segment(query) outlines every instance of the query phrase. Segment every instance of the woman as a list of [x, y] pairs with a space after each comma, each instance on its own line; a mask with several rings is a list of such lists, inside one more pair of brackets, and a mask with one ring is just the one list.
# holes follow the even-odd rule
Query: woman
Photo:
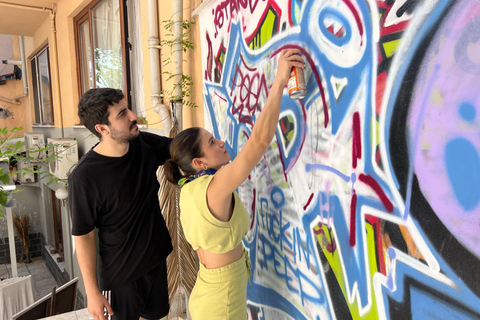
[[167, 179], [171, 182], [183, 185], [180, 198], [181, 222], [186, 238], [196, 251], [200, 261], [200, 268], [195, 285], [190, 297], [189, 306], [190, 313], [193, 320], [216, 319], [221, 320], [230, 319], [247, 320], [246, 291], [247, 281], [250, 273], [249, 259], [243, 248], [241, 241], [250, 228], [249, 215], [235, 191], [246, 179], [263, 155], [273, 138], [277, 126], [283, 90], [287, 83], [293, 66], [304, 68], [304, 63], [297, 48], [281, 51], [278, 62], [278, 70], [264, 107], [260, 113], [251, 133], [249, 140], [231, 163], [223, 141], [216, 139], [207, 130], [200, 128], [188, 128], [174, 138], [170, 146], [171, 159], [164, 164], [164, 171]]

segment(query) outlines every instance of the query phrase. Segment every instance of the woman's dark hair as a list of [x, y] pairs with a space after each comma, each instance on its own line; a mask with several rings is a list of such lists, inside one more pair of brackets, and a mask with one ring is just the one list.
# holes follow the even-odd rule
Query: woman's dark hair
[[203, 153], [201, 149], [201, 143], [200, 132], [201, 128], [197, 127], [193, 127], [184, 130], [174, 137], [174, 138], [170, 145], [169, 149], [171, 157], [164, 165], [164, 171], [165, 177], [170, 183], [177, 184], [180, 179], [186, 176], [196, 173], [196, 169], [193, 168], [192, 163], [192, 159], [203, 157]]
[[78, 115], [82, 123], [85, 127], [99, 138], [101, 138], [101, 134], [95, 130], [95, 125], [100, 124], [110, 125], [108, 119], [109, 113], [109, 107], [115, 105], [113, 104], [118, 103], [125, 97], [122, 91], [118, 89], [108, 88], [93, 88], [84, 93], [79, 102], [78, 107]]

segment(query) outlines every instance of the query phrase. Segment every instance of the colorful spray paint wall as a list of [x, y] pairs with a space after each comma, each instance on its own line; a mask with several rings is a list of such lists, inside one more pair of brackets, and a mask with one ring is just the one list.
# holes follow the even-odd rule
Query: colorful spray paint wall
[[248, 290], [249, 319], [480, 319], [480, 2], [469, 0], [444, 1], [284, 0], [219, 0], [207, 2], [199, 14], [204, 84], [205, 123], [217, 138], [225, 140], [229, 153], [234, 157], [246, 141], [264, 103], [273, 80], [279, 51], [293, 47], [301, 49], [306, 63], [307, 96], [301, 101], [284, 96], [276, 136], [262, 160], [239, 190], [243, 202], [251, 211], [251, 229], [244, 241], [252, 262], [252, 275]]

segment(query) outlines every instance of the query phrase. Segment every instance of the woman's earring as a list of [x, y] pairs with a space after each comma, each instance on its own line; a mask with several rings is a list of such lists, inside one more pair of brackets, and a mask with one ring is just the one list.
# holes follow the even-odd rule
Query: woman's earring
[[207, 170], [208, 168], [208, 167], [205, 163], [204, 165], [204, 170]]

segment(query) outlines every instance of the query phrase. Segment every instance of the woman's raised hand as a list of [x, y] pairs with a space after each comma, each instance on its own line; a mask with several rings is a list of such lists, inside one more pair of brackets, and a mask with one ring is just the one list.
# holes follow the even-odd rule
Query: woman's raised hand
[[300, 56], [302, 52], [298, 49], [286, 49], [281, 51], [278, 61], [278, 65], [277, 74], [275, 80], [281, 81], [282, 86], [286, 85], [289, 79], [291, 72], [292, 67], [295, 66], [304, 69], [304, 63], [305, 65], [303, 58]]
[[[232, 197], [231, 193], [241, 185], [250, 174], [258, 162], [263, 156], [266, 149], [271, 143], [278, 124], [280, 110], [284, 89], [289, 79], [292, 67], [304, 68], [304, 61], [300, 55], [301, 51], [298, 49], [290, 49], [282, 50], [279, 54], [276, 77], [269, 90], [268, 96], [263, 107], [256, 120], [248, 140], [232, 162], [218, 170], [209, 186], [207, 190], [207, 200], [210, 211], [216, 217], [221, 220], [222, 215], [230, 213], [229, 209], [232, 202]], [[229, 217], [224, 217], [222, 221], [228, 221]]]

